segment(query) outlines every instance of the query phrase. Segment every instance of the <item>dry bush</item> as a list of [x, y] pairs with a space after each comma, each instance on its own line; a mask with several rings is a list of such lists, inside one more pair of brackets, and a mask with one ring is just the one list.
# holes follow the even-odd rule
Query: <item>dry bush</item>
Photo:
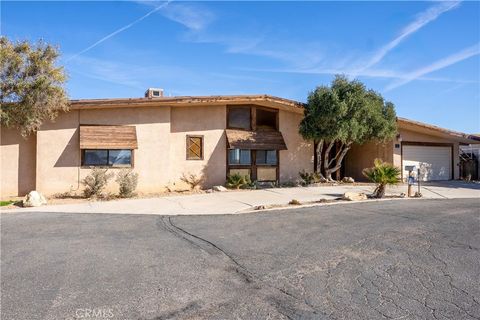
[[122, 170], [118, 172], [117, 176], [115, 181], [119, 184], [119, 196], [123, 198], [127, 198], [131, 197], [135, 195], [134, 191], [136, 190], [138, 183], [138, 173], [134, 173], [131, 169], [122, 169]]
[[83, 193], [86, 198], [96, 197], [100, 197], [104, 188], [105, 188], [109, 180], [113, 177], [113, 173], [107, 173], [108, 169], [92, 168], [90, 174], [83, 179], [82, 183], [85, 187]]
[[204, 180], [203, 175], [189, 174], [185, 174], [184, 172], [180, 178], [180, 180], [186, 183], [190, 186], [191, 190], [198, 189], [199, 189]]

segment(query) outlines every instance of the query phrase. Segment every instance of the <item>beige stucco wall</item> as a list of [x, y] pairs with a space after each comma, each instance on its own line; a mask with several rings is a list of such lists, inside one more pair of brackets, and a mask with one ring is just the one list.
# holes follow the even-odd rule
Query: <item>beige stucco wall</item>
[[[169, 161], [172, 165], [168, 184], [170, 188], [177, 189], [184, 189], [188, 186], [179, 179], [183, 175], [194, 174], [198, 176], [203, 176], [204, 180], [203, 187], [210, 187], [214, 185], [222, 185], [225, 183], [226, 169], [226, 139], [224, 131], [226, 127], [226, 106], [193, 106], [189, 107], [178, 107], [172, 108], [171, 116], [170, 155]], [[186, 139], [187, 135], [200, 135], [204, 137], [203, 160], [186, 160]]]
[[36, 135], [31, 135], [26, 138], [21, 137], [17, 130], [9, 129], [2, 127], [0, 131], [0, 199], [2, 200], [21, 195], [35, 189], [35, 182], [36, 178], [35, 165], [36, 160], [35, 156], [36, 140]]
[[352, 177], [357, 181], [365, 181], [365, 178], [362, 173], [364, 168], [372, 167], [375, 159], [378, 158], [390, 163], [393, 163], [393, 144], [390, 142], [385, 143], [369, 142], [362, 145], [354, 144], [345, 157], [345, 176]]
[[280, 110], [279, 113], [279, 129], [282, 133], [288, 149], [280, 151], [280, 182], [295, 181], [299, 179], [298, 172], [304, 170], [309, 172], [313, 172], [313, 144], [304, 140], [298, 132], [299, 124], [303, 117], [303, 114], [293, 113]]
[[[392, 163], [401, 168], [402, 164], [401, 153], [401, 145], [399, 148], [395, 148], [395, 144], [400, 144], [400, 142], [396, 140], [383, 144], [372, 142], [362, 145], [354, 145], [347, 155], [345, 165], [345, 176], [350, 176], [359, 181], [364, 181], [365, 179], [362, 173], [363, 168], [371, 167], [375, 158], [379, 158], [385, 161]], [[459, 143], [445, 138], [428, 135], [421, 132], [399, 128], [399, 132], [403, 142], [453, 143], [454, 171], [454, 179], [459, 179]]]
[[[79, 124], [125, 125], [136, 125], [138, 149], [134, 151], [134, 166], [133, 170], [139, 174], [138, 190], [146, 193], [162, 191], [169, 180], [170, 164], [169, 159], [170, 119], [170, 107], [149, 108], [125, 108], [113, 109], [77, 110], [62, 114], [53, 122], [43, 125], [37, 136], [37, 189], [48, 195], [65, 192], [71, 190], [78, 191], [82, 189], [80, 182], [89, 172], [89, 168], [80, 168], [81, 158], [79, 143]], [[118, 187], [112, 178], [107, 190], [115, 193]], [[110, 172], [116, 173], [121, 169], [111, 167]]]

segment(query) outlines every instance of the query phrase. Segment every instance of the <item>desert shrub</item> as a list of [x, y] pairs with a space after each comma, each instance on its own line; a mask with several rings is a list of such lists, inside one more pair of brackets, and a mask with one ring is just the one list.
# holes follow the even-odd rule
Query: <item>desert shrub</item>
[[122, 170], [118, 172], [117, 176], [115, 181], [119, 184], [119, 196], [123, 198], [126, 198], [131, 197], [135, 195], [134, 191], [136, 190], [138, 182], [138, 173], [133, 172], [131, 169], [122, 169]]
[[109, 180], [113, 177], [113, 173], [107, 173], [108, 169], [92, 168], [90, 174], [83, 179], [82, 184], [86, 187], [83, 191], [84, 196], [88, 198], [93, 197], [97, 197], [101, 196], [103, 190], [106, 186]]
[[388, 185], [394, 185], [399, 184], [400, 180], [399, 176], [401, 172], [400, 168], [397, 167], [392, 164], [384, 162], [380, 159], [374, 159], [374, 167], [363, 169], [363, 175], [376, 184], [376, 188], [373, 195], [377, 198], [382, 198], [385, 194], [387, 184]]
[[248, 175], [243, 176], [237, 173], [235, 173], [227, 176], [226, 187], [232, 189], [249, 188], [254, 186], [254, 183], [253, 183]]
[[296, 199], [292, 199], [289, 203], [291, 205], [301, 205], [301, 202], [300, 201]]
[[315, 172], [307, 172], [304, 170], [303, 170], [299, 172], [299, 175], [302, 181], [302, 184], [305, 185], [309, 185], [314, 183], [323, 182], [324, 182], [324, 179], [322, 179], [321, 175]]
[[184, 172], [180, 178], [180, 180], [188, 184], [192, 190], [200, 188], [201, 184], [203, 183], [204, 179], [202, 175], [190, 174], [185, 174]]

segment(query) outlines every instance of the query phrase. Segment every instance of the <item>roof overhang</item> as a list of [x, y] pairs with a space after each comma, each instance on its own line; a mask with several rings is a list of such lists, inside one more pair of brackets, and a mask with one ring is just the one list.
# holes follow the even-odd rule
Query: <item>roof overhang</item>
[[267, 95], [237, 95], [233, 96], [182, 96], [170, 97], [148, 98], [102, 99], [92, 99], [70, 100], [70, 109], [75, 110], [117, 108], [150, 107], [159, 107], [176, 106], [178, 107], [193, 106], [232, 105], [240, 105], [251, 104], [279, 109], [291, 112], [299, 113], [303, 113], [304, 109], [304, 104], [296, 101]]
[[399, 130], [400, 129], [408, 130], [418, 132], [429, 135], [446, 139], [451, 141], [458, 142], [462, 144], [480, 144], [480, 137], [475, 135], [468, 134], [442, 128], [437, 126], [424, 123], [399, 117], [397, 117], [397, 122]]
[[234, 149], [245, 149], [268, 150], [287, 150], [287, 147], [281, 132], [277, 131], [250, 131], [240, 130], [226, 129], [226, 135], [229, 148]]
[[136, 132], [136, 126], [125, 126], [103, 125], [80, 125], [80, 149], [136, 149], [138, 148]]

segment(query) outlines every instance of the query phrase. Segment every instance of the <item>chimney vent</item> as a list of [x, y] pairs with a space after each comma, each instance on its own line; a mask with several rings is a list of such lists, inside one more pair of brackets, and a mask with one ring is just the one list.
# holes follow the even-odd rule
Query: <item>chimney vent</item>
[[155, 98], [163, 97], [163, 89], [159, 88], [149, 88], [145, 93], [145, 97], [150, 99]]

